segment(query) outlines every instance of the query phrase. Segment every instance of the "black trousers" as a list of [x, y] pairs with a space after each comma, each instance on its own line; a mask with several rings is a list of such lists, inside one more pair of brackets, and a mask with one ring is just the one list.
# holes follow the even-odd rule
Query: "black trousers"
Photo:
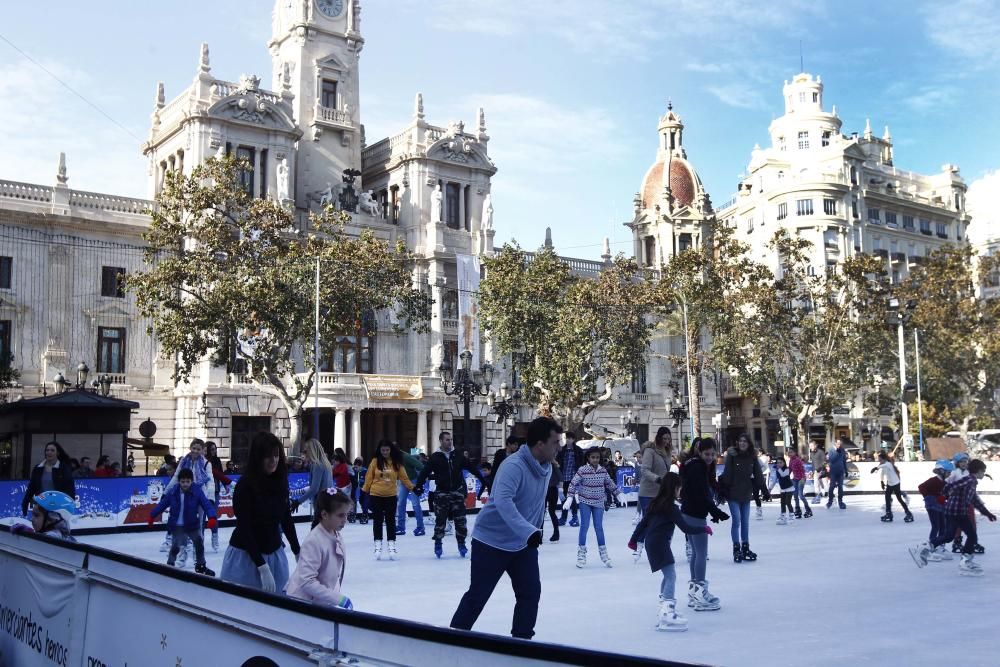
[[903, 509], [905, 513], [909, 513], [908, 507], [901, 494], [901, 487], [900, 483], [895, 485], [886, 485], [884, 493], [886, 508], [886, 512], [889, 513], [892, 511], [892, 496], [895, 495]]
[[375, 541], [383, 540], [383, 524], [386, 524], [387, 538], [390, 541], [395, 541], [395, 516], [397, 504], [397, 495], [386, 497], [370, 495], [369, 500], [369, 506], [373, 519], [373, 534]]
[[548, 487], [546, 497], [546, 504], [548, 513], [553, 529], [553, 534], [559, 534], [559, 525], [557, 517], [557, 511], [559, 506], [558, 499], [558, 487], [554, 485]]
[[510, 578], [515, 598], [511, 636], [530, 640], [534, 634], [541, 591], [537, 549], [528, 546], [518, 551], [511, 552], [500, 550], [473, 539], [471, 550], [470, 587], [463, 596], [450, 624], [452, 628], [468, 630], [472, 628], [492, 594], [501, 576], [506, 573]]

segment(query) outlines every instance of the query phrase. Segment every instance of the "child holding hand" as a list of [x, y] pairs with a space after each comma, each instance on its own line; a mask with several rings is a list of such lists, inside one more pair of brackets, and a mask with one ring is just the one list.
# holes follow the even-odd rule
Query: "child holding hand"
[[200, 508], [208, 518], [207, 527], [211, 530], [217, 526], [215, 507], [206, 497], [201, 487], [194, 485], [194, 474], [190, 468], [181, 468], [178, 472], [178, 484], [169, 489], [150, 513], [147, 523], [151, 526], [157, 518], [169, 507], [168, 531], [172, 536], [167, 562], [169, 566], [174, 566], [179, 550], [186, 547], [189, 540], [194, 544], [196, 566], [195, 572], [213, 577], [215, 573], [206, 566]]
[[352, 503], [351, 499], [334, 487], [320, 491], [315, 498], [315, 513], [312, 530], [302, 543], [296, 568], [285, 589], [288, 596], [309, 601], [320, 605], [353, 609], [352, 601], [340, 591], [346, 564], [346, 552], [340, 534], [346, 524]]

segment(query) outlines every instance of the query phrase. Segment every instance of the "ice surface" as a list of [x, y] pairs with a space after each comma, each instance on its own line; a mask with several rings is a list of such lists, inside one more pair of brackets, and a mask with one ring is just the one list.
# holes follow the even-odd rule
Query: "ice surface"
[[[927, 538], [929, 526], [920, 498], [912, 496], [916, 521], [905, 525], [897, 506], [895, 523], [880, 523], [881, 496], [847, 497], [847, 511], [814, 504], [815, 517], [777, 527], [778, 502], [765, 503], [763, 521], [751, 519], [750, 542], [760, 559], [755, 563], [733, 564], [728, 522], [714, 526], [707, 572], [711, 591], [722, 599], [721, 611], [698, 613], [683, 607], [690, 624], [688, 633], [665, 633], [654, 631], [660, 575], [651, 573], [645, 557], [634, 565], [626, 543], [632, 530], [633, 509], [615, 509], [606, 514], [605, 531], [615, 568], [607, 569], [600, 562], [592, 529], [588, 537], [589, 557], [586, 569], [575, 568], [578, 529], [564, 526], [558, 543], [547, 542], [552, 530], [547, 524], [541, 552], [542, 593], [535, 639], [630, 654], [730, 667], [785, 664], [819, 666], [852, 664], [938, 666], [954, 661], [973, 666], [998, 664], [992, 631], [1000, 598], [1000, 529], [979, 516], [985, 577], [960, 577], [956, 560], [916, 568], [906, 548]], [[372, 525], [349, 524], [344, 531], [348, 559], [344, 587], [357, 609], [446, 626], [468, 582], [469, 562], [458, 557], [453, 535], [445, 537], [443, 559], [434, 558], [430, 536], [400, 536], [398, 562], [372, 560]], [[160, 562], [166, 559], [158, 550], [164, 533], [88, 536], [85, 541]], [[508, 634], [514, 602], [509, 580], [503, 578], [474, 629], [499, 634]], [[682, 536], [675, 535], [672, 546], [678, 560], [677, 595], [683, 601], [688, 578]], [[207, 549], [208, 566], [218, 572], [231, 529], [222, 529], [219, 554]], [[1000, 510], [997, 496], [983, 497], [994, 512]], [[300, 541], [308, 531], [308, 524], [299, 524]]]

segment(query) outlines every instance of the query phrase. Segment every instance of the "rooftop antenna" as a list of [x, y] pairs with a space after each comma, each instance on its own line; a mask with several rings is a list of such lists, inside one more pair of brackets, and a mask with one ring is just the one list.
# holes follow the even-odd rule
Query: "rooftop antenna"
[[800, 60], [800, 73], [804, 73], [804, 65], [802, 45], [802, 40], [799, 40]]

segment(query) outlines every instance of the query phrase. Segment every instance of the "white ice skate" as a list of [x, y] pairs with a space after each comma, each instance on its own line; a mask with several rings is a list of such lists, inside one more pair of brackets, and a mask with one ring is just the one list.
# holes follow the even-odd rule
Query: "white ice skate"
[[795, 518], [794, 513], [789, 513], [787, 516], [787, 523], [790, 525], [795, 523]]
[[188, 559], [189, 553], [193, 548], [191, 544], [188, 544], [180, 549], [178, 556], [176, 560], [176, 566], [179, 568], [185, 568]]
[[213, 552], [217, 553], [219, 549], [219, 538], [218, 534], [212, 534], [211, 539], [211, 544]]
[[928, 544], [926, 542], [910, 548], [908, 550], [916, 565], [920, 568], [925, 567], [928, 562], [931, 551]]
[[959, 573], [963, 576], [971, 576], [978, 577], [983, 576], [984, 573], [981, 566], [974, 561], [974, 557], [970, 554], [968, 555], [964, 555], [959, 564]]
[[606, 567], [610, 568], [614, 567], [608, 553], [606, 545], [600, 545], [599, 548], [599, 554], [602, 561]]
[[776, 521], [776, 525], [787, 525], [788, 521], [786, 516], [783, 512]]
[[719, 610], [721, 606], [718, 598], [710, 594], [707, 587], [707, 582], [702, 582], [690, 581], [688, 592], [688, 606], [696, 611], [710, 611]]
[[397, 560], [398, 554], [395, 540], [389, 540], [387, 544], [388, 555], [389, 559], [394, 561]]
[[159, 549], [160, 552], [165, 553], [169, 552], [171, 547], [172, 541], [172, 537], [169, 532], [164, 536], [164, 540]]
[[638, 542], [636, 549], [632, 552], [633, 562], [638, 563], [641, 558], [643, 552], [644, 546], [644, 542]]
[[578, 568], [582, 568], [586, 565], [587, 547], [585, 546], [579, 546], [578, 549], [576, 565]]
[[661, 601], [658, 616], [658, 623], [656, 627], [657, 631], [669, 631], [678, 632], [687, 630], [687, 618], [676, 613], [676, 601], [671, 599]]
[[935, 548], [934, 553], [936, 557], [937, 561], [948, 561], [953, 560], [954, 557], [950, 550], [945, 546], [947, 545], [942, 544]]
[[376, 540], [374, 546], [374, 556], [375, 560], [382, 560], [382, 555], [383, 545], [382, 540]]
[[762, 508], [760, 507], [756, 507], [755, 510], [755, 519], [758, 520], [763, 520], [763, 515]]
[[632, 526], [636, 525], [640, 522], [642, 517], [640, 513], [636, 512], [632, 521]]
[[445, 535], [449, 535], [453, 534], [453, 521], [449, 519], [446, 524], [445, 532], [444, 533]]

